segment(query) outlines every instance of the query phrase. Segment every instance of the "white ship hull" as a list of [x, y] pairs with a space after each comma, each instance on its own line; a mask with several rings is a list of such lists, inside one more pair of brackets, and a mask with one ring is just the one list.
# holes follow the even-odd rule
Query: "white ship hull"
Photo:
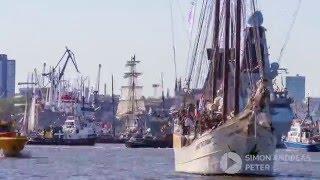
[[[223, 155], [229, 152], [233, 152], [239, 155], [242, 161], [241, 169], [233, 173], [243, 174], [271, 175], [273, 170], [273, 157], [276, 146], [276, 140], [270, 129], [257, 125], [255, 132], [254, 128], [249, 128], [249, 122], [246, 117], [244, 120], [234, 120], [221, 126], [214, 130], [207, 131], [189, 145], [187, 146], [182, 146], [183, 140], [183, 136], [175, 134], [174, 136], [175, 170], [178, 172], [182, 172], [207, 175], [218, 174], [226, 174], [226, 169], [222, 169], [220, 166], [220, 162]], [[265, 157], [272, 157], [272, 160], [249, 160], [249, 155], [253, 155], [256, 154]], [[249, 166], [257, 164], [262, 164], [259, 170], [254, 170]]]

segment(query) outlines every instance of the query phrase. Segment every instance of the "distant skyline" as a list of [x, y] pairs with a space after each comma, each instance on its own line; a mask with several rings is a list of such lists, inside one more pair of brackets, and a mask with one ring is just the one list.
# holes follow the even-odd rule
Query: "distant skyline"
[[[114, 74], [116, 92], [119, 93], [120, 87], [126, 83], [122, 74], [127, 71], [125, 64], [135, 53], [137, 58], [143, 62], [137, 67], [143, 74], [142, 80], [145, 87], [144, 93], [149, 96], [153, 95], [152, 83], [160, 83], [160, 73], [164, 72], [165, 88], [170, 88], [172, 95], [174, 84], [174, 67], [172, 59], [170, 15], [170, 0], [124, 0], [120, 1], [110, 0], [57, 0], [53, 1], [45, 0], [30, 0], [26, 1], [12, 0], [2, 0], [0, 14], [1, 29], [0, 34], [0, 53], [7, 54], [9, 58], [16, 60], [16, 81], [26, 81], [28, 73], [37, 67], [41, 72], [43, 61], [50, 65], [55, 65], [64, 51], [65, 45], [74, 51], [81, 72], [85, 75], [89, 75], [93, 86], [97, 75], [98, 63], [102, 64], [102, 73], [101, 83], [107, 82], [108, 93], [111, 93], [111, 74]], [[306, 93], [312, 96], [320, 96], [320, 92], [318, 82], [320, 82], [319, 70], [320, 64], [318, 60], [320, 53], [318, 49], [320, 40], [320, 23], [318, 19], [319, 15], [320, 0], [303, 0], [300, 12], [290, 40], [282, 60], [282, 66], [287, 67], [291, 75], [299, 74], [306, 76]], [[267, 37], [270, 55], [270, 59], [274, 60], [278, 57], [297, 5], [299, 0], [259, 0], [259, 6], [264, 15], [264, 25], [267, 29]], [[184, 76], [185, 72], [188, 43], [186, 29], [187, 19], [181, 19], [187, 17], [191, 0], [174, 0], [175, 39], [177, 51], [178, 76]]]

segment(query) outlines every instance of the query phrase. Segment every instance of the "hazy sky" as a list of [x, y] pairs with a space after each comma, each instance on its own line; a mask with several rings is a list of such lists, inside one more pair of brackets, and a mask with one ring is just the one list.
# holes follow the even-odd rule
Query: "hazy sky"
[[[1, 0], [0, 21], [0, 53], [8, 54], [9, 58], [16, 59], [17, 63], [17, 81], [25, 81], [28, 73], [36, 67], [40, 69], [44, 61], [51, 65], [55, 65], [62, 54], [66, 45], [75, 52], [79, 67], [81, 72], [91, 77], [94, 82], [96, 78], [98, 63], [103, 64], [102, 75], [102, 82], [106, 82], [110, 92], [111, 73], [115, 74], [117, 91], [125, 82], [122, 78], [125, 69], [124, 64], [135, 53], [138, 60], [143, 61], [138, 68], [143, 72], [143, 82], [146, 95], [152, 95], [152, 83], [160, 82], [160, 73], [164, 72], [165, 86], [170, 88], [174, 87], [174, 69], [172, 59], [170, 21], [170, 4], [168, 0], [55, 0]], [[307, 76], [307, 92], [314, 96], [320, 96], [319, 85], [320, 80], [319, 71], [320, 64], [318, 60], [320, 53], [319, 47], [320, 37], [320, 21], [319, 0], [302, 0], [302, 7], [285, 54], [283, 58], [283, 66], [289, 68], [290, 74], [302, 74]], [[299, 0], [258, 0], [265, 17], [265, 25], [268, 30], [267, 35], [271, 59], [277, 58], [284, 41], [287, 31], [292, 20], [292, 15]], [[187, 45], [186, 20], [182, 18], [187, 14], [190, 4], [190, 0], [175, 0], [174, 10], [178, 68], [179, 75], [183, 77], [185, 70]]]

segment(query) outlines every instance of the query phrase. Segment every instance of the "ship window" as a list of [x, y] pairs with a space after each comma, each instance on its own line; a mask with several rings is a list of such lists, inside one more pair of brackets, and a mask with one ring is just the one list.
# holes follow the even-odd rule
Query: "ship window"
[[69, 126], [73, 126], [75, 124], [72, 122], [67, 122], [66, 125]]
[[309, 138], [310, 137], [310, 133], [308, 133], [310, 132], [306, 133], [306, 138]]
[[291, 131], [297, 131], [297, 129], [295, 128], [291, 128], [290, 132]]

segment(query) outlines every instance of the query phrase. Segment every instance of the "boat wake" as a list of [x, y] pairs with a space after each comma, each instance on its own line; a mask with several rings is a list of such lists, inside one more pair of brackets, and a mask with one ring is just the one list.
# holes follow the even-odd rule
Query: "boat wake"
[[22, 159], [27, 159], [32, 158], [31, 153], [29, 151], [25, 151], [21, 152], [14, 156], [5, 156], [2, 150], [0, 150], [0, 160], [3, 159], [9, 158]]

